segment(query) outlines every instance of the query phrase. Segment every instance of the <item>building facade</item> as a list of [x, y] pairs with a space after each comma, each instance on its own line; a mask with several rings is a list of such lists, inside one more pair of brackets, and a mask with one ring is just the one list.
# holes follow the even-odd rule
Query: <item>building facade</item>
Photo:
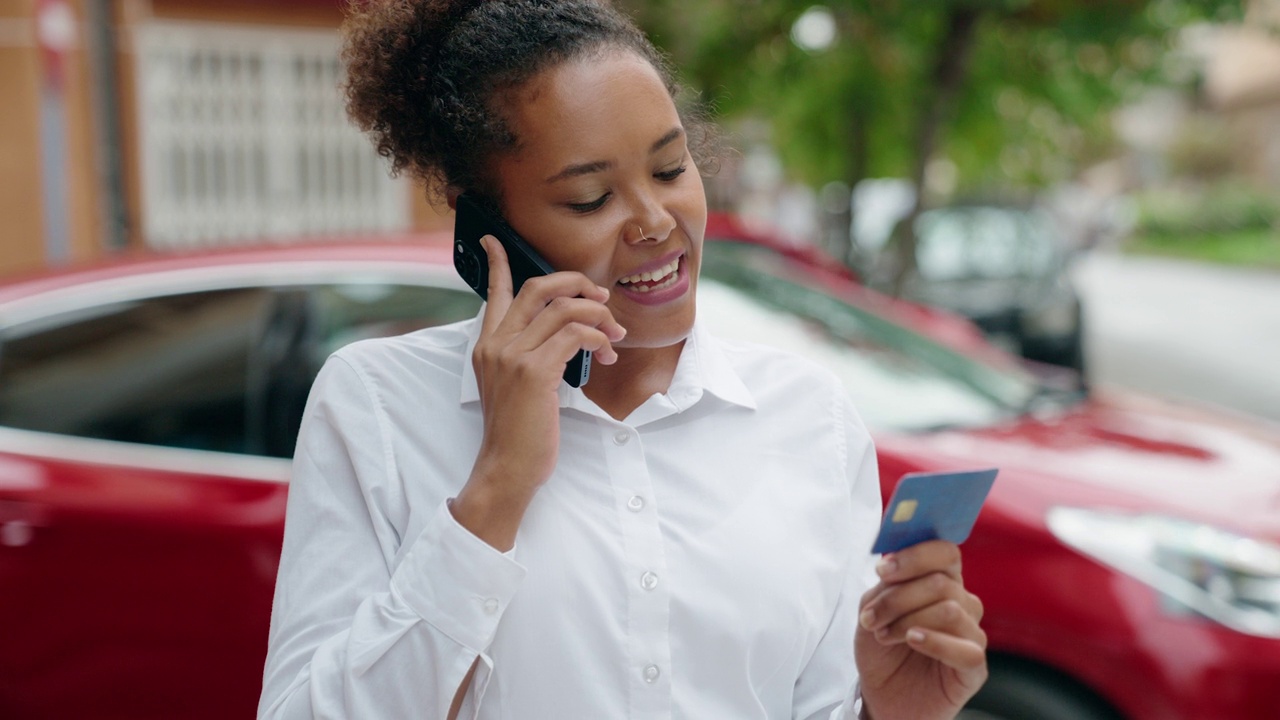
[[1251, 0], [1244, 25], [1222, 31], [1206, 68], [1206, 93], [1215, 111], [1223, 117], [1233, 138], [1234, 163], [1240, 171], [1259, 185], [1274, 190], [1280, 187], [1280, 0]]
[[429, 205], [411, 180], [391, 178], [369, 141], [346, 121], [339, 86], [342, 72], [338, 59], [341, 12], [339, 0], [0, 0], [0, 86], [8, 106], [0, 115], [0, 274], [18, 273], [144, 248], [162, 250], [354, 233], [400, 232], [448, 226], [449, 213]]

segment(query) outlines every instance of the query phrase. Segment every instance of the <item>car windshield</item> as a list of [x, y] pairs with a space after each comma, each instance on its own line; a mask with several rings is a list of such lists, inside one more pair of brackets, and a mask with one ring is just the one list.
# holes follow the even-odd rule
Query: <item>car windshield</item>
[[923, 213], [918, 221], [917, 267], [922, 278], [938, 281], [977, 278], [994, 278], [1039, 277], [1052, 273], [1055, 254], [1055, 238], [1053, 226], [1049, 218], [1039, 211], [989, 206], [972, 206], [934, 209]]
[[699, 292], [699, 315], [720, 336], [777, 346], [814, 359], [835, 373], [846, 386], [865, 421], [871, 428], [906, 431], [990, 425], [1019, 415], [1040, 390], [1033, 376], [1015, 369], [993, 367], [945, 347], [904, 326], [830, 295], [773, 251], [763, 247], [729, 242], [709, 242], [706, 246]]

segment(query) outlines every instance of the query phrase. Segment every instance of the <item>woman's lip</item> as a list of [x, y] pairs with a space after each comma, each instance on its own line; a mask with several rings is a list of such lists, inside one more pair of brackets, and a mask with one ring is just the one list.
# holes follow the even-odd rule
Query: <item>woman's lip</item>
[[660, 258], [646, 263], [621, 276], [616, 282], [621, 283], [622, 279], [647, 272], [652, 272], [665, 267], [684, 255], [685, 250], [678, 250]]
[[619, 284], [620, 295], [639, 305], [650, 306], [657, 306], [681, 299], [690, 292], [691, 282], [687, 256], [679, 255], [675, 279], [671, 285], [660, 289], [644, 291], [627, 284]]

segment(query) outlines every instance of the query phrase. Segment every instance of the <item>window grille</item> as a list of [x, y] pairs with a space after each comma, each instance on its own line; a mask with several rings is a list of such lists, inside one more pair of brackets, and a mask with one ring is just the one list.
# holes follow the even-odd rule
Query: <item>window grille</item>
[[253, 28], [226, 25], [156, 22], [138, 27], [136, 38], [142, 156], [144, 233], [149, 245], [164, 249], [234, 243], [245, 239], [403, 229], [408, 227], [410, 195], [404, 181], [394, 180], [366, 137], [347, 121], [340, 89], [339, 39], [336, 31]]

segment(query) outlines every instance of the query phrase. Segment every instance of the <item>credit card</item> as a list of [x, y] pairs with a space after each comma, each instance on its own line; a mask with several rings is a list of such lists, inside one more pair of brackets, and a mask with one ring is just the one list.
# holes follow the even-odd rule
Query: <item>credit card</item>
[[886, 508], [880, 531], [872, 548], [872, 553], [885, 553], [897, 551], [927, 540], [940, 539], [959, 544], [967, 539], [997, 474], [997, 469], [950, 472], [908, 473], [901, 478]]

